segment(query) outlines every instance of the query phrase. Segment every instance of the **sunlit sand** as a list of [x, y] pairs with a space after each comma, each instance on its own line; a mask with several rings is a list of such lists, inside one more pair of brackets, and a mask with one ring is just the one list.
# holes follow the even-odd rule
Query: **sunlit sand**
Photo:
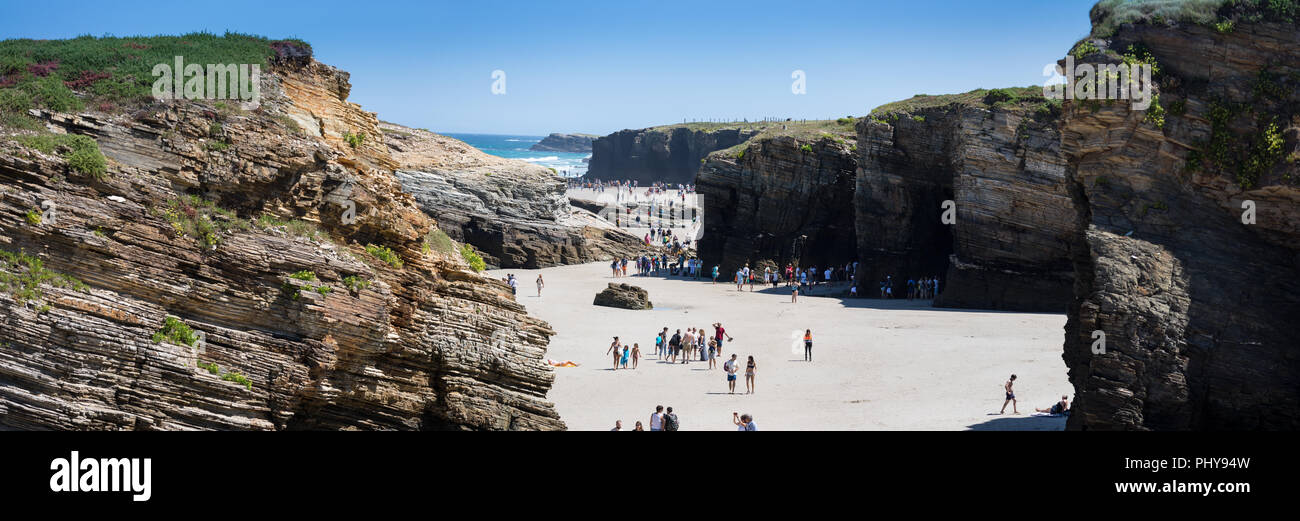
[[[1032, 416], [1035, 407], [1047, 408], [1064, 394], [1072, 394], [1061, 353], [1066, 315], [937, 309], [926, 301], [851, 299], [823, 296], [823, 287], [791, 304], [789, 288], [737, 292], [734, 284], [651, 277], [611, 278], [608, 262], [533, 270], [493, 270], [495, 278], [511, 272], [520, 278], [518, 300], [555, 329], [546, 358], [573, 361], [581, 366], [555, 369], [557, 379], [548, 395], [571, 430], [610, 430], [619, 419], [628, 431], [640, 420], [649, 429], [648, 420], [656, 405], [673, 406], [684, 430], [735, 430], [731, 412], [750, 413], [761, 430], [1061, 430], [1065, 418]], [[743, 376], [739, 377], [736, 394], [729, 395], [721, 358], [713, 371], [700, 361], [674, 365], [654, 359], [654, 335], [662, 329], [710, 328], [719, 321], [735, 339], [724, 346], [724, 355], [754, 356], [758, 365], [755, 394], [745, 395]], [[592, 306], [593, 296], [610, 282], [626, 282], [647, 289], [656, 309], [638, 311]], [[628, 345], [639, 342], [643, 356], [637, 369], [612, 370], [612, 357], [605, 354], [614, 335]], [[1003, 384], [1011, 373], [1017, 374], [1016, 389], [1020, 414], [996, 415], [1003, 402]], [[813, 363], [805, 362], [797, 336], [810, 327], [814, 336]], [[542, 272], [547, 285], [538, 299], [534, 280]]]

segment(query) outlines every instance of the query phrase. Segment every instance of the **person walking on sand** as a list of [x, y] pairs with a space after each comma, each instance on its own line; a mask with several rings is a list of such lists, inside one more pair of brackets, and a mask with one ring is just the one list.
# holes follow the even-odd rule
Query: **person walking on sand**
[[613, 354], [613, 363], [614, 361], [613, 369], [617, 371], [621, 357], [620, 348], [621, 350], [621, 345], [617, 336], [615, 336], [612, 343], [607, 351], [607, 355]]
[[811, 352], [813, 343], [810, 329], [806, 329], [804, 337], [805, 359], [806, 361], [810, 362], [812, 361]]
[[1006, 395], [1004, 403], [999, 413], [1000, 414], [1004, 414], [1007, 403], [1013, 405], [1013, 414], [1019, 414], [1016, 405], [1016, 400], [1013, 389], [1014, 382], [1017, 378], [1015, 374], [1012, 374], [1009, 379], [1004, 385]]
[[667, 327], [663, 329], [665, 330], [657, 334], [655, 341], [655, 348], [657, 359], [661, 360], [664, 358], [666, 341], [665, 336], [667, 331]]
[[716, 265], [712, 268], [712, 276], [713, 284], [716, 285], [716, 282], [719, 275], [719, 267], [720, 266]]
[[734, 394], [734, 390], [737, 377], [736, 375], [737, 369], [737, 354], [732, 354], [729, 360], [724, 363], [723, 368], [726, 373], [729, 390], [729, 394]]
[[791, 288], [792, 304], [797, 303], [797, 299], [799, 291], [799, 285], [791, 285], [790, 288]]
[[710, 371], [711, 370], [716, 368], [716, 361], [717, 351], [719, 344], [715, 338], [710, 338], [708, 342], [708, 352], [707, 354]]
[[545, 286], [543, 279], [543, 277], [540, 273], [536, 281], [537, 293], [537, 297], [541, 297], [542, 290]]
[[631, 355], [632, 365], [632, 370], [637, 368], [640, 356], [639, 344], [634, 342]]
[[756, 371], [756, 363], [752, 355], [750, 355], [747, 362], [745, 374], [747, 394], [751, 394], [754, 392], [754, 388]]
[[627, 369], [630, 356], [631, 352], [630, 348], [626, 344], [622, 348], [622, 352], [620, 360], [621, 366], [623, 369]]
[[730, 336], [719, 322], [715, 322], [712, 326], [715, 330], [715, 339], [717, 342], [717, 354], [722, 355], [723, 340], [725, 336], [727, 342], [733, 341], [733, 338]]
[[681, 339], [681, 331], [679, 328], [669, 341], [669, 352], [671, 356], [671, 362], [676, 364], [680, 349]]
[[750, 415], [748, 414], [739, 415], [735, 412], [733, 412], [733, 423], [738, 426], [738, 431], [756, 431], [758, 430]]
[[650, 416], [650, 431], [663, 431], [663, 422], [664, 416], [663, 412], [664, 408], [662, 405], [657, 405], [654, 413]]

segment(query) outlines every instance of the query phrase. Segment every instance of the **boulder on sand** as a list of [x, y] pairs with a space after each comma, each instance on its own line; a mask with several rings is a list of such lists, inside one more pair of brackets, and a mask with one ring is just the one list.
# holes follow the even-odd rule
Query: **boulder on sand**
[[648, 292], [641, 288], [627, 284], [609, 283], [607, 288], [598, 293], [593, 301], [593, 305], [630, 309], [652, 309], [652, 304], [648, 298]]

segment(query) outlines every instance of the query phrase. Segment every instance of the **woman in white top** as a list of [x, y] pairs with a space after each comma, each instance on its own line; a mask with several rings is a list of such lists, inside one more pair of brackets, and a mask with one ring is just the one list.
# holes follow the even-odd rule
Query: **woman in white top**
[[541, 292], [545, 285], [541, 274], [540, 273], [536, 281], [537, 291], [537, 295], [540, 299]]

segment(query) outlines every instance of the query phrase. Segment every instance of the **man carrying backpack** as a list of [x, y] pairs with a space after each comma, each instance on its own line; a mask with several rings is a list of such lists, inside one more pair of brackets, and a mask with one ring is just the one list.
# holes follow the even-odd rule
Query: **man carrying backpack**
[[673, 408], [671, 406], [666, 409], [667, 412], [663, 415], [663, 430], [668, 431], [677, 431], [679, 428], [679, 423], [677, 415], [673, 412]]

